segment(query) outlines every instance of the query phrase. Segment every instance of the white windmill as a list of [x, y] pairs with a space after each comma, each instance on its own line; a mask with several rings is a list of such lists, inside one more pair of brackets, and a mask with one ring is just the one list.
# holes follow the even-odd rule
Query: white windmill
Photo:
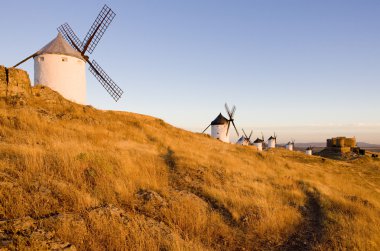
[[290, 140], [285, 146], [286, 149], [290, 151], [293, 151], [295, 143], [295, 141], [293, 138], [291, 142]]
[[313, 147], [312, 146], [308, 146], [310, 147], [306, 148], [305, 153], [307, 155], [312, 155], [313, 153]]
[[244, 130], [245, 129], [242, 129], [243, 133], [243, 135], [239, 139], [236, 144], [243, 145], [247, 146], [251, 144], [251, 141], [250, 140], [253, 132], [252, 130], [249, 136], [247, 136], [247, 135]]
[[275, 148], [276, 146], [276, 144], [277, 136], [275, 132], [273, 136], [270, 136], [269, 140], [268, 138], [268, 146], [266, 147], [271, 148]]
[[234, 119], [233, 117], [236, 110], [236, 108], [234, 105], [231, 111], [226, 103], [225, 108], [227, 113], [229, 117], [229, 119], [225, 118], [221, 113], [211, 122], [202, 133], [204, 133], [211, 125], [211, 135], [212, 137], [228, 143], [230, 142], [229, 135], [230, 124], [232, 123], [233, 127], [234, 127], [237, 134], [239, 137], [239, 134], [234, 123]]
[[264, 141], [264, 136], [262, 133], [262, 138], [260, 138], [262, 139], [258, 138], [253, 142], [253, 145], [257, 147], [258, 151], [262, 151], [263, 147], [263, 144], [265, 140]]
[[59, 33], [55, 39], [54, 39], [41, 49], [35, 53], [13, 66], [15, 67], [34, 57], [34, 79], [35, 85], [41, 84], [49, 87], [58, 92], [64, 97], [72, 101], [83, 104], [86, 104], [86, 80], [85, 67], [86, 61], [89, 65], [89, 70], [97, 79], [116, 102], [120, 98], [123, 92], [96, 62], [95, 60], [89, 61], [89, 57], [85, 53], [87, 52], [92, 53], [103, 35], [112, 21], [116, 14], [105, 4], [83, 41], [80, 41], [71, 28], [66, 22], [58, 28]]

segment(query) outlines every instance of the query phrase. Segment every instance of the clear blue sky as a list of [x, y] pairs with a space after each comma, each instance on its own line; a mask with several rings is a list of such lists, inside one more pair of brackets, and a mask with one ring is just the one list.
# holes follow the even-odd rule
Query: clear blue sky
[[[10, 66], [39, 49], [56, 36], [56, 27], [67, 21], [81, 39], [83, 38], [103, 5], [107, 3], [117, 14], [92, 56], [125, 92], [121, 100], [116, 104], [87, 70], [89, 104], [98, 108], [130, 111], [159, 117], [176, 126], [195, 131], [202, 131], [220, 112], [224, 113], [224, 103], [237, 105], [236, 123], [239, 128], [253, 129], [256, 137], [262, 130], [267, 136], [276, 129], [281, 143], [287, 141], [292, 137], [299, 141], [324, 141], [326, 137], [342, 135], [355, 136], [360, 140], [380, 144], [380, 0], [276, 0], [238, 0], [234, 1], [210, 0], [181, 1], [177, 0], [91, 1], [36, 1], [5, 1], [1, 6], [0, 64]], [[33, 80], [33, 60], [20, 67], [27, 70]]]

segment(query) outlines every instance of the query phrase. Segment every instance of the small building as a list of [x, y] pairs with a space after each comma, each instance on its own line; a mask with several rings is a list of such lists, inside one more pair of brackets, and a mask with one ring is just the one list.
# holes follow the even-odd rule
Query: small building
[[45, 85], [58, 92], [64, 97], [69, 100], [82, 104], [86, 104], [86, 78], [85, 67], [86, 61], [79, 52], [72, 48], [59, 32], [57, 37], [50, 42], [45, 46], [34, 54], [34, 85]]
[[268, 140], [268, 148], [275, 148], [276, 146], [276, 136], [271, 136]]
[[249, 141], [244, 135], [240, 137], [236, 143], [236, 144], [241, 145], [243, 145], [248, 146], [250, 142]]
[[308, 147], [305, 152], [307, 156], [308, 155], [312, 155], [313, 154], [312, 151], [312, 147]]
[[292, 142], [288, 142], [285, 146], [286, 149], [290, 151], [293, 151], [294, 145], [294, 143]]
[[211, 136], [224, 142], [228, 143], [230, 142], [229, 137], [228, 127], [229, 121], [220, 113], [211, 123]]
[[253, 143], [254, 146], [257, 147], [258, 151], [262, 151], [263, 147], [263, 144], [264, 140], [262, 139], [257, 138]]

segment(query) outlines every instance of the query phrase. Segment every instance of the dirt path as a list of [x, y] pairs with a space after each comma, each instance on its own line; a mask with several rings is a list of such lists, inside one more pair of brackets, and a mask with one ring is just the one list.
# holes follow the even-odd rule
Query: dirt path
[[320, 243], [323, 236], [323, 220], [324, 216], [322, 210], [319, 200], [319, 195], [316, 191], [312, 192], [303, 189], [307, 197], [307, 201], [305, 205], [301, 210], [302, 215], [303, 219], [301, 223], [298, 227], [296, 232], [290, 236], [286, 242], [277, 249], [280, 250], [287, 250], [291, 251], [300, 250], [311, 250], [315, 247]]
[[209, 206], [211, 208], [220, 214], [225, 222], [227, 224], [232, 227], [238, 227], [238, 222], [234, 218], [229, 210], [221, 203], [219, 201], [203, 192], [200, 188], [197, 187], [192, 184], [186, 184], [181, 177], [181, 174], [178, 169], [175, 158], [174, 153], [171, 149], [168, 149], [167, 153], [163, 156], [166, 164], [168, 167], [170, 175], [170, 184], [174, 189], [179, 191], [184, 190], [195, 195], [207, 203]]

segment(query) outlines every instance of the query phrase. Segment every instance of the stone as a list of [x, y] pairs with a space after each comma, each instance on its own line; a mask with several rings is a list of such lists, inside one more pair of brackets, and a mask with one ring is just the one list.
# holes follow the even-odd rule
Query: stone
[[0, 97], [6, 97], [7, 89], [7, 76], [6, 69], [5, 67], [0, 65]]
[[8, 80], [7, 95], [8, 97], [13, 96], [20, 96], [29, 97], [32, 93], [31, 84], [28, 73], [27, 72], [20, 69], [13, 68], [9, 68], [8, 71]]

